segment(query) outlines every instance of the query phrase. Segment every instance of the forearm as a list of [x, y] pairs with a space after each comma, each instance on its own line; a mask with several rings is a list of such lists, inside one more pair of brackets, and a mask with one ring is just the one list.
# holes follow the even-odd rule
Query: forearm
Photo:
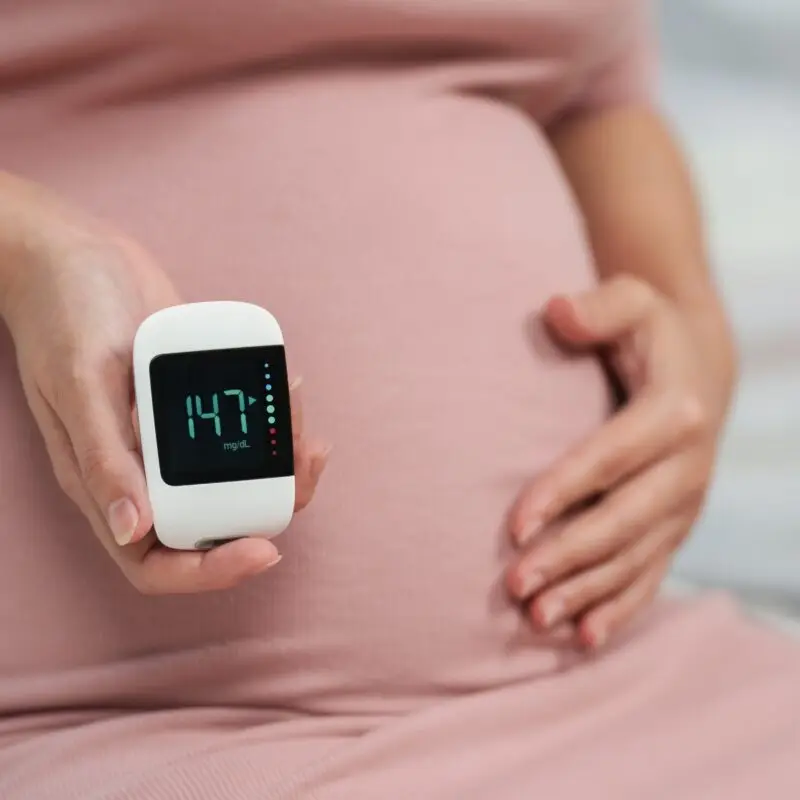
[[735, 353], [729, 325], [708, 264], [701, 215], [687, 165], [661, 117], [645, 107], [627, 107], [566, 120], [550, 132], [551, 139], [581, 209], [600, 278], [627, 273], [643, 279], [674, 301], [692, 325], [701, 348], [712, 356], [720, 381], [732, 386], [735, 374]]
[[6, 316], [11, 299], [12, 289], [21, 271], [28, 268], [38, 256], [50, 227], [47, 222], [47, 216], [57, 216], [49, 211], [55, 202], [45, 190], [33, 183], [8, 173], [0, 171], [0, 316]]

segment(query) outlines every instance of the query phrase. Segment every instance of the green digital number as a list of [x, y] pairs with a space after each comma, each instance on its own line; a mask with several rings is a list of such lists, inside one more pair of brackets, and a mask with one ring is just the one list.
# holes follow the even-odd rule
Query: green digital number
[[195, 422], [193, 416], [193, 404], [191, 395], [186, 395], [186, 409], [189, 435], [191, 439], [195, 439]]
[[186, 400], [186, 406], [188, 421], [188, 426], [190, 438], [194, 439], [196, 430], [195, 425], [195, 416], [200, 419], [213, 419], [215, 431], [217, 436], [221, 436], [221, 422], [219, 414], [219, 401], [217, 393], [212, 394], [212, 412], [204, 412], [202, 401], [199, 395], [194, 395], [194, 409], [192, 406], [191, 395], [187, 395]]
[[237, 396], [239, 405], [240, 415], [240, 421], [242, 434], [247, 434], [248, 432], [246, 412], [246, 404], [245, 395], [242, 390], [234, 389], [226, 389], [223, 393], [227, 396]]

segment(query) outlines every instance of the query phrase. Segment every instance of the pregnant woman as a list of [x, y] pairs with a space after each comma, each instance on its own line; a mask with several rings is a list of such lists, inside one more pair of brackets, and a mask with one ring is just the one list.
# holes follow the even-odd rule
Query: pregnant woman
[[[0, 371], [0, 796], [5, 800], [210, 800], [432, 798], [794, 798], [800, 778], [800, 649], [742, 620], [724, 598], [684, 604], [650, 601], [701, 504], [734, 377], [729, 335], [704, 264], [699, 227], [681, 162], [649, 100], [650, 41], [642, 3], [631, 0], [417, 0], [282, 2], [278, 0], [31, 0], [0, 3], [0, 303], [7, 326]], [[131, 412], [131, 343], [143, 317], [174, 302], [238, 298], [268, 307], [283, 323], [294, 387], [300, 514], [277, 541], [239, 540], [206, 554], [169, 552], [155, 544]], [[599, 354], [604, 354], [628, 401], [617, 414]]]

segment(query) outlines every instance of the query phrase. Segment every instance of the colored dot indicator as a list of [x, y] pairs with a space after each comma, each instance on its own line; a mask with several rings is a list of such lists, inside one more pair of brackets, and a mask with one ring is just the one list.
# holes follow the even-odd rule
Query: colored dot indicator
[[272, 402], [274, 399], [275, 398], [271, 395], [269, 393], [266, 397], [266, 399], [268, 402]]
[[276, 421], [275, 417], [270, 416], [269, 418], [268, 416], [268, 421], [270, 424], [274, 424]]
[[271, 384], [266, 384], [266, 387], [265, 387], [267, 391], [271, 391], [272, 387]]
[[274, 447], [274, 445], [277, 445], [277, 441], [273, 439], [272, 441], [271, 439], [271, 443]]
[[272, 405], [268, 405], [267, 408], [267, 412], [271, 414], [272, 413], [275, 411], [275, 407]]
[[273, 451], [272, 455], [273, 454], [275, 456], [277, 456], [278, 452], [277, 454], [277, 451]]
[[269, 368], [269, 364], [268, 362], [264, 362], [264, 366], [266, 370], [267, 369]]
[[276, 433], [276, 429], [271, 427], [269, 431], [271, 435], [275, 435]]

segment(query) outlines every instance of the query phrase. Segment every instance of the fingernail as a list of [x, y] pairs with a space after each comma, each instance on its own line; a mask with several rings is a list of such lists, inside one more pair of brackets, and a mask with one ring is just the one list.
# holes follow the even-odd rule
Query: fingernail
[[543, 573], [539, 571], [535, 571], [525, 575], [522, 580], [522, 592], [523, 596], [528, 596], [536, 592], [545, 585], [546, 579]]
[[289, 385], [289, 391], [293, 391], [299, 387], [302, 384], [303, 380], [302, 376], [298, 376], [292, 380], [292, 381]]
[[243, 573], [243, 577], [254, 577], [261, 574], [274, 567], [282, 560], [282, 555], [276, 552], [267, 562], [255, 562]]
[[517, 537], [517, 541], [518, 545], [523, 546], [529, 543], [539, 532], [543, 526], [544, 522], [542, 518], [537, 516], [528, 520], [522, 528]]
[[130, 543], [139, 521], [139, 514], [133, 502], [127, 498], [123, 498], [112, 503], [109, 507], [107, 517], [108, 524], [116, 543], [120, 546], [124, 546]]
[[539, 605], [539, 617], [544, 626], [549, 628], [559, 620], [563, 614], [564, 610], [564, 602], [559, 598], [552, 598]]

